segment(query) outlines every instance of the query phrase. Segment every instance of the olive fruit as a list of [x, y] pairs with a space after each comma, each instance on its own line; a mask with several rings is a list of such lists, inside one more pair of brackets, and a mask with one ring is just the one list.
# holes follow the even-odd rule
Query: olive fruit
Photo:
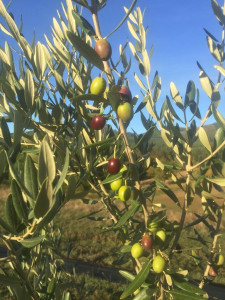
[[155, 236], [156, 240], [156, 242], [160, 243], [164, 243], [166, 239], [166, 234], [164, 230], [161, 230], [157, 231]]
[[156, 273], [160, 273], [164, 270], [165, 266], [165, 260], [161, 255], [157, 255], [153, 260], [153, 269]]
[[131, 254], [133, 258], [139, 258], [143, 255], [144, 251], [142, 247], [139, 243], [135, 243], [132, 247], [131, 250]]
[[147, 234], [144, 234], [141, 241], [142, 246], [145, 250], [149, 251], [152, 247], [153, 241], [152, 237]]
[[150, 223], [148, 227], [148, 230], [151, 232], [156, 232], [158, 228], [158, 224], [157, 223], [153, 221], [153, 222]]
[[120, 187], [118, 191], [118, 195], [120, 199], [120, 200], [125, 201], [129, 200], [129, 199], [131, 195], [131, 191], [129, 187], [124, 185]]
[[120, 162], [119, 158], [110, 158], [107, 165], [108, 171], [109, 173], [113, 175], [119, 172], [120, 168]]
[[133, 111], [132, 106], [129, 102], [125, 102], [120, 104], [119, 105], [117, 109], [117, 114], [120, 119], [125, 122], [129, 121], [132, 117], [133, 115]]
[[101, 77], [96, 77], [92, 82], [90, 86], [90, 90], [91, 94], [99, 95], [103, 94], [106, 88], [106, 81]]
[[107, 40], [103, 39], [99, 39], [98, 41], [97, 39], [96, 45], [95, 43], [94, 49], [101, 59], [104, 61], [108, 60], [111, 56], [112, 52], [112, 49], [110, 44]]
[[211, 266], [209, 270], [208, 275], [212, 277], [216, 277], [218, 275], [214, 268]]
[[122, 86], [118, 93], [122, 96], [123, 99], [129, 102], [131, 101], [132, 97], [130, 90], [127, 86]]
[[92, 119], [91, 123], [91, 127], [96, 130], [99, 130], [103, 128], [106, 122], [105, 118], [103, 117], [105, 116], [99, 115], [95, 115]]
[[122, 185], [123, 184], [123, 180], [122, 179], [118, 179], [110, 183], [110, 186], [113, 191], [115, 191], [119, 190], [119, 189]]
[[219, 252], [216, 256], [215, 263], [217, 266], [222, 266], [224, 263], [224, 256], [220, 253]]

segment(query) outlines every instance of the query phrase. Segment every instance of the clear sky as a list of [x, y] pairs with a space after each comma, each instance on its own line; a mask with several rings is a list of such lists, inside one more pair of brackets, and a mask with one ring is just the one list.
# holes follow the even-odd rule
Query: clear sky
[[[158, 107], [164, 100], [166, 95], [170, 96], [169, 87], [171, 80], [175, 83], [182, 96], [184, 97], [186, 86], [189, 80], [193, 80], [200, 91], [200, 110], [204, 113], [210, 103], [208, 98], [201, 88], [199, 81], [199, 69], [196, 63], [198, 60], [212, 80], [216, 81], [218, 76], [213, 66], [217, 63], [208, 50], [204, 28], [211, 32], [217, 39], [221, 40], [221, 28], [213, 13], [210, 0], [190, 0], [186, 1], [174, 0], [138, 0], [137, 4], [142, 10], [145, 8], [144, 26], [149, 26], [147, 41], [148, 50], [154, 44], [154, 53], [151, 59], [151, 65], [152, 71], [150, 75], [150, 82], [157, 69], [162, 79], [162, 92]], [[22, 32], [30, 43], [32, 40], [33, 31], [36, 31], [36, 38], [45, 44], [44, 33], [51, 38], [51, 29], [53, 16], [57, 18], [57, 9], [62, 12], [61, 5], [61, 1], [50, 0], [29, 1], [27, 0], [13, 0], [9, 10], [13, 13], [17, 24], [20, 24], [21, 13], [23, 21], [23, 28]], [[124, 15], [123, 6], [129, 7], [132, 1], [130, 0], [108, 0], [107, 6], [99, 13], [100, 25], [102, 29], [102, 35], [105, 36], [114, 29]], [[125, 23], [115, 34], [108, 38], [113, 47], [113, 57], [116, 61], [118, 57], [118, 48], [120, 43], [124, 44], [129, 39], [133, 40]], [[133, 65], [130, 74], [130, 87], [133, 95], [139, 92], [139, 88], [133, 79], [133, 75], [136, 65]], [[142, 127], [138, 121], [139, 115], [131, 123], [130, 128], [134, 128], [138, 131], [142, 131]], [[219, 107], [220, 112], [224, 114], [225, 109], [224, 98], [224, 90], [221, 89], [222, 100]], [[5, 34], [0, 31], [0, 44], [3, 46]], [[88, 13], [86, 16], [91, 23], [91, 17]], [[222, 5], [222, 0], [218, 0], [218, 4]], [[5, 4], [9, 2], [3, 0]]]

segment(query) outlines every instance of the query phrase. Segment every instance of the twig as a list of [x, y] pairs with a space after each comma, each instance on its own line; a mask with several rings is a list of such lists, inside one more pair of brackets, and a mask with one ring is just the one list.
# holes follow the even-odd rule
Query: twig
[[198, 167], [207, 161], [211, 158], [225, 146], [225, 141], [223, 141], [223, 143], [213, 152], [207, 157], [203, 160], [197, 164], [196, 165], [187, 167], [187, 171], [191, 171], [196, 168]]

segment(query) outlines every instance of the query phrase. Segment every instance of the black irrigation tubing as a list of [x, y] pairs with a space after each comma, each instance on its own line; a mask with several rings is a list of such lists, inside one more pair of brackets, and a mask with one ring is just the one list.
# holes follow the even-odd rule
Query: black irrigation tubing
[[[86, 274], [92, 277], [94, 277], [112, 282], [123, 284], [128, 284], [128, 281], [119, 274], [119, 268], [98, 265], [93, 263], [67, 258], [63, 258], [64, 264], [58, 266], [59, 270], [63, 269], [68, 272], [72, 273], [74, 268], [77, 275], [78, 274]], [[225, 286], [220, 284], [210, 283], [203, 288], [210, 296], [208, 300], [225, 300]], [[2, 258], [7, 256], [7, 249], [4, 247], [0, 247], [0, 257]]]

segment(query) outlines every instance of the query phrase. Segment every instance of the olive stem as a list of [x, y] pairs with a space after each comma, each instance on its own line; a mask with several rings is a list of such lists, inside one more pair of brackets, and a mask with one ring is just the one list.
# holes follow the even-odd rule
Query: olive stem
[[[134, 157], [133, 156], [129, 143], [124, 125], [122, 120], [119, 117], [119, 123], [120, 131], [122, 134], [124, 138], [126, 152], [130, 163], [133, 165], [135, 165]], [[102, 38], [99, 22], [97, 13], [96, 4], [95, 0], [91, 0], [91, 10], [94, 27], [96, 32], [97, 38]], [[103, 61], [104, 66], [107, 77], [110, 86], [114, 83], [114, 79], [113, 77], [111, 68], [108, 61]], [[141, 197], [142, 206], [144, 214], [145, 222], [145, 223], [147, 227], [148, 213], [144, 197]], [[136, 188], [141, 191], [141, 186], [139, 181], [136, 181]]]

